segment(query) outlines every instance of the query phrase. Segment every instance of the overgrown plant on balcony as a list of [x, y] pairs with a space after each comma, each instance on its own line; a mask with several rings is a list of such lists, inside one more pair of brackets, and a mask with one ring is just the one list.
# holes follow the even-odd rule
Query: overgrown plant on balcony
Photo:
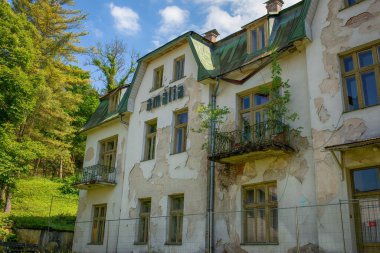
[[262, 92], [270, 97], [270, 100], [266, 106], [267, 110], [268, 121], [273, 122], [280, 122], [285, 123], [291, 121], [293, 122], [298, 119], [298, 114], [289, 112], [288, 105], [291, 99], [291, 94], [289, 90], [290, 89], [289, 80], [284, 81], [282, 78], [282, 69], [278, 61], [278, 56], [276, 51], [272, 55], [271, 72], [272, 82], [270, 86], [266, 86], [262, 88]]
[[[218, 133], [223, 122], [224, 123], [225, 121], [227, 116], [230, 112], [230, 109], [226, 106], [221, 107], [217, 105], [216, 105], [214, 109], [211, 104], [205, 105], [206, 104], [202, 104], [197, 108], [197, 112], [200, 119], [200, 125], [198, 129], [191, 129], [194, 131], [200, 133], [207, 133], [211, 128], [213, 120], [215, 124], [215, 133]], [[203, 149], [208, 147], [209, 146], [209, 142], [205, 142], [202, 147]]]

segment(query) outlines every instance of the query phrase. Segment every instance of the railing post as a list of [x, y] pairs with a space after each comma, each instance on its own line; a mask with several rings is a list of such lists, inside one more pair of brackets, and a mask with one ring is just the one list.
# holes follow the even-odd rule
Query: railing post
[[341, 200], [339, 200], [340, 214], [341, 223], [342, 235], [343, 245], [344, 253], [346, 253], [345, 238], [344, 228], [343, 221], [342, 206]]

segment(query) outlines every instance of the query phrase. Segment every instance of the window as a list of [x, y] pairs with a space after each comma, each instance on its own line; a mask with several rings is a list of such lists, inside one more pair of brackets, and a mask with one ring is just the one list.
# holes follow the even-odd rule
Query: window
[[244, 243], [278, 243], [278, 220], [277, 201], [276, 182], [271, 182], [269, 183], [265, 183], [243, 187], [243, 215]]
[[94, 244], [103, 244], [105, 226], [106, 216], [107, 207], [104, 203], [103, 205], [95, 205], [93, 211], [94, 211], [93, 216], [93, 223], [91, 237], [91, 243]]
[[115, 166], [116, 159], [117, 143], [117, 136], [101, 141], [100, 164], [103, 165], [108, 171], [112, 171]]
[[352, 196], [354, 200], [354, 211], [357, 234], [358, 246], [364, 250], [359, 252], [369, 252], [373, 249], [380, 249], [380, 234], [378, 228], [379, 219], [377, 214], [380, 213], [380, 166], [372, 166], [374, 167], [369, 167], [351, 170], [352, 186]]
[[145, 150], [145, 155], [144, 159], [146, 160], [150, 160], [155, 158], [156, 137], [157, 127], [157, 120], [155, 119], [156, 120], [148, 121], [146, 124], [146, 131]]
[[267, 111], [265, 106], [270, 100], [269, 96], [261, 92], [257, 91], [252, 91], [248, 93], [244, 93], [239, 97], [240, 101], [240, 113], [239, 111], [240, 119], [240, 126], [242, 130], [247, 129], [256, 124], [262, 123], [267, 121], [268, 117], [267, 116]]
[[341, 55], [341, 67], [345, 105], [346, 111], [351, 111], [364, 108], [370, 106], [380, 104], [380, 62], [379, 55], [380, 49], [379, 42], [375, 43], [377, 44], [366, 47], [362, 47], [358, 50], [352, 51]]
[[116, 110], [119, 103], [120, 97], [120, 90], [117, 91], [109, 96], [109, 101], [108, 112], [111, 113], [109, 112], [114, 112]]
[[160, 66], [154, 70], [153, 85], [153, 89], [151, 90], [155, 90], [162, 87], [163, 85], [163, 78], [164, 66]]
[[182, 242], [182, 230], [183, 218], [184, 200], [184, 196], [182, 195], [173, 195], [175, 196], [170, 196], [170, 200], [169, 229], [169, 234], [168, 243], [175, 244], [181, 244]]
[[148, 241], [149, 236], [150, 220], [151, 201], [150, 197], [149, 199], [141, 199], [140, 202], [140, 214], [139, 219], [138, 238], [138, 243], [141, 244], [146, 244]]
[[347, 6], [351, 6], [363, 1], [364, 0], [346, 0], [346, 4]]
[[253, 28], [248, 29], [248, 52], [253, 53], [262, 49], [266, 47], [266, 36], [267, 38], [266, 29], [266, 24], [265, 22], [260, 25]]
[[185, 57], [184, 55], [180, 57], [179, 57], [174, 60], [174, 70], [173, 81], [179, 80], [184, 77], [184, 71]]
[[175, 142], [174, 149], [174, 153], [180, 153], [186, 151], [187, 132], [188, 116], [188, 112], [186, 111], [183, 111], [175, 113], [175, 129], [174, 144]]

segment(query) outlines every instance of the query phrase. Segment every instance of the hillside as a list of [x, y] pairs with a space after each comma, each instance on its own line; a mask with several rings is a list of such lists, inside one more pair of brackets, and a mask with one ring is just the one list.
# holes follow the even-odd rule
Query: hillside
[[3, 218], [8, 217], [13, 225], [14, 228], [49, 228], [59, 230], [72, 231], [74, 230], [75, 220], [77, 209], [78, 196], [75, 194], [63, 194], [60, 190], [64, 183], [43, 178], [33, 177], [35, 178], [21, 179], [16, 181], [17, 189], [13, 195], [12, 204], [12, 211], [10, 215], [1, 214]]

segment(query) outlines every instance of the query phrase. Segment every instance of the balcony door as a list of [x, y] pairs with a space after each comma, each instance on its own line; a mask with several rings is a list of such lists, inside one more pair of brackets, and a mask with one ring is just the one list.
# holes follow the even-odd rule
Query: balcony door
[[353, 192], [353, 196], [355, 200], [354, 210], [355, 214], [357, 240], [358, 244], [358, 251], [362, 253], [371, 253], [380, 252], [380, 167], [369, 167], [367, 168], [358, 169], [352, 171]]
[[269, 101], [269, 96], [259, 92], [250, 92], [252, 93], [245, 94], [240, 97], [241, 104], [240, 115], [240, 128], [243, 134], [242, 133], [243, 142], [254, 142], [258, 141], [265, 136], [266, 124], [268, 117], [267, 110], [265, 106]]
[[115, 169], [114, 169], [116, 161], [117, 141], [117, 136], [110, 138], [101, 142], [101, 148], [100, 159], [101, 169], [102, 170], [98, 171], [98, 176], [102, 178], [103, 180], [107, 180], [110, 175], [108, 174], [112, 173], [115, 173]]

